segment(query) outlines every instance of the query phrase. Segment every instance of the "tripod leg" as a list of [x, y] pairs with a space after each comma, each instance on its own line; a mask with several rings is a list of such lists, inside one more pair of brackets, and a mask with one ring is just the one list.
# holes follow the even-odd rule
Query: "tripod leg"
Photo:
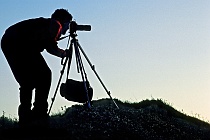
[[85, 81], [85, 77], [87, 82], [87, 78], [84, 68], [81, 57], [78, 47], [78, 45], [76, 41], [76, 39], [74, 40], [75, 54], [77, 62], [77, 66], [78, 66], [81, 73], [82, 78], [84, 86], [84, 88], [86, 92], [87, 101], [87, 105], [90, 110], [91, 107], [91, 103], [89, 98], [87, 86]]
[[64, 63], [63, 69], [61, 70], [61, 74], [56, 88], [54, 95], [52, 99], [52, 102], [49, 109], [48, 114], [49, 116], [53, 103], [54, 103], [57, 92], [62, 78], [66, 64], [68, 60], [68, 59], [67, 57]]
[[96, 76], [102, 85], [109, 96], [112, 101], [113, 101], [115, 105], [119, 110], [119, 108], [115, 101], [112, 99], [110, 91], [108, 91], [108, 89], [106, 87], [97, 73], [95, 69], [95, 66], [93, 65], [92, 64], [90, 61], [82, 48], [79, 43], [77, 39], [77, 43], [76, 41], [77, 45], [83, 54], [89, 64], [91, 68], [94, 72]]
[[[53, 104], [55, 100], [56, 95], [61, 81], [65, 68], [66, 65], [69, 60], [68, 67], [67, 76], [68, 76], [68, 72], [70, 67], [72, 55], [72, 42], [70, 45], [69, 51], [70, 49], [69, 54], [69, 56], [65, 58], [65, 61], [63, 65], [62, 63], [63, 67], [61, 71], [61, 73], [56, 89], [54, 95], [52, 99], [52, 102], [49, 109], [48, 114], [49, 115]], [[68, 77], [66, 78], [68, 79]]]

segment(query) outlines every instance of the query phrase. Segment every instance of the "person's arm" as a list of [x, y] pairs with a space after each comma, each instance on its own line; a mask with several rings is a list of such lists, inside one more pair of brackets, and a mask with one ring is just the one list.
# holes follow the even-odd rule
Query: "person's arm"
[[47, 53], [48, 52], [51, 54], [59, 57], [62, 58], [67, 56], [67, 51], [64, 50], [57, 47], [58, 48], [55, 48], [47, 49]]
[[52, 19], [51, 21], [50, 28], [49, 28], [51, 36], [50, 39], [51, 37], [50, 41], [50, 45], [46, 48], [47, 52], [49, 52], [51, 54], [59, 57], [62, 58], [67, 56], [67, 52], [65, 50], [61, 49], [57, 46], [57, 41], [60, 37], [61, 36], [62, 26], [59, 21], [54, 20]]

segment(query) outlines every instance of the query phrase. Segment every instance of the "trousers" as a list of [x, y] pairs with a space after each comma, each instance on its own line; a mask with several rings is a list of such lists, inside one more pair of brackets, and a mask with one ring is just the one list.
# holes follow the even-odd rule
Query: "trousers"
[[[42, 52], [34, 51], [33, 47], [37, 47], [32, 45], [34, 44], [29, 42], [24, 42], [20, 43], [19, 41], [11, 40], [8, 38], [3, 36], [1, 42], [1, 47], [4, 54], [13, 74], [20, 87], [19, 90], [19, 94], [20, 104], [18, 108], [19, 121], [26, 122], [30, 120], [32, 116], [34, 116], [34, 115], [39, 117], [46, 116], [48, 109], [48, 101], [47, 103], [50, 88], [51, 84], [51, 71], [43, 57], [41, 53]], [[32, 110], [32, 98], [33, 92], [34, 90], [35, 96]], [[33, 115], [32, 114], [33, 111]]]

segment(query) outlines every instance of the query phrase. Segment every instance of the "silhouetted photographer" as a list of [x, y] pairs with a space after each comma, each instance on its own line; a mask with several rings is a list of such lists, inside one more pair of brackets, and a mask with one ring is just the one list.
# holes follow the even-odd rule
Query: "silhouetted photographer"
[[[57, 42], [63, 33], [64, 35], [69, 28], [69, 25], [72, 19], [72, 15], [65, 9], [56, 9], [50, 18], [45, 18], [41, 17], [32, 19], [25, 20], [17, 23], [9, 27], [5, 32], [2, 38], [1, 43], [1, 47], [14, 76], [20, 87], [19, 90], [20, 104], [18, 108], [18, 113], [20, 126], [26, 126], [32, 122], [36, 120], [43, 120], [43, 124], [47, 122], [48, 116], [47, 112], [48, 110], [48, 97], [51, 84], [51, 71], [44, 59], [41, 53], [45, 48], [47, 52], [58, 57], [63, 58], [67, 56], [67, 50], [60, 49], [57, 44]], [[32, 109], [32, 98], [33, 90], [35, 90], [35, 98]]]

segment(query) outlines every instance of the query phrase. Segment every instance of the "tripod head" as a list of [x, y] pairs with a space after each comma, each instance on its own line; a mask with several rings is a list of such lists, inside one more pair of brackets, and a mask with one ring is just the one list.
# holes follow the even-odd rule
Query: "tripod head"
[[69, 25], [70, 36], [73, 38], [75, 38], [77, 36], [76, 31], [90, 31], [91, 29], [91, 25], [78, 25], [75, 21], [71, 21]]

